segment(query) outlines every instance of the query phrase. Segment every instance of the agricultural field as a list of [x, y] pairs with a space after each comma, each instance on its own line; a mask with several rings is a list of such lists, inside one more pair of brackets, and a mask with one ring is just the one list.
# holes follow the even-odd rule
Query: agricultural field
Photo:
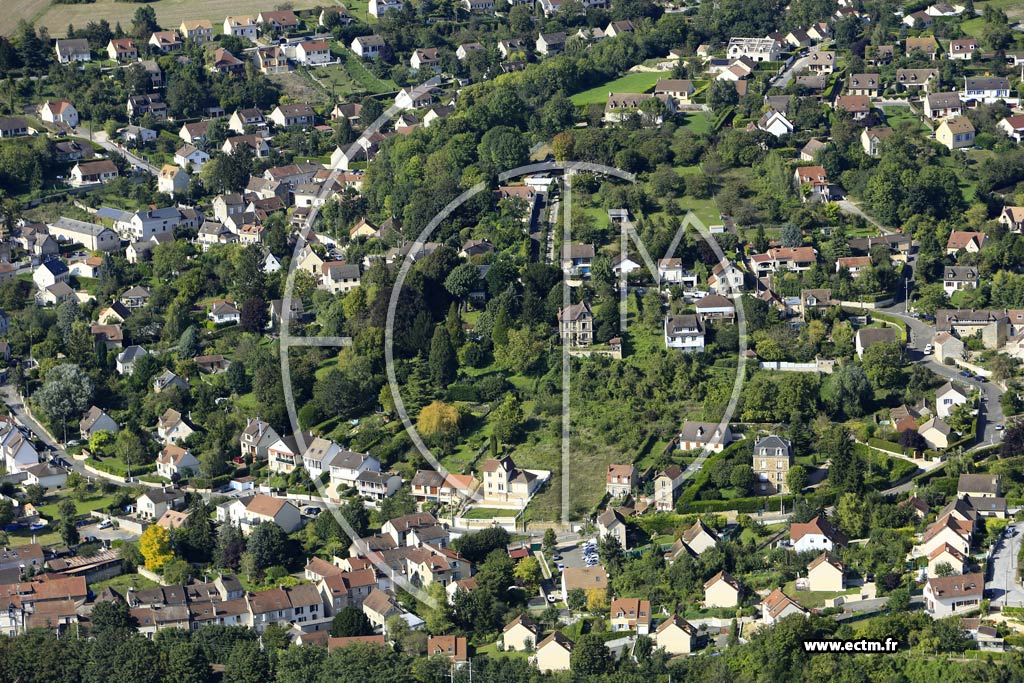
[[[18, 0], [4, 5], [7, 11], [0, 18], [0, 33], [9, 34], [21, 19], [32, 21], [38, 26], [47, 26], [52, 37], [63, 37], [69, 23], [79, 27], [99, 18], [107, 19], [113, 27], [118, 21], [125, 27], [130, 25], [132, 17], [139, 5], [111, 0], [101, 0], [88, 4], [60, 5], [48, 0]], [[226, 16], [234, 14], [255, 14], [262, 8], [248, 0], [155, 0], [147, 5], [153, 7], [160, 25], [166, 27], [178, 26], [184, 19], [209, 19], [214, 22], [215, 28], [220, 26]], [[267, 5], [267, 9], [272, 9], [273, 3]]]
[[634, 72], [590, 89], [576, 94], [570, 98], [573, 104], [579, 106], [584, 106], [592, 104], [601, 104], [605, 102], [609, 92], [632, 93], [644, 93], [652, 90], [659, 79], [666, 78], [665, 72]]

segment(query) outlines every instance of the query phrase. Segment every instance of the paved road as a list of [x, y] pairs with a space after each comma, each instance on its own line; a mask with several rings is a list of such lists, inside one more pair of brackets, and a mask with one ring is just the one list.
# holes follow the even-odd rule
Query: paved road
[[870, 224], [877, 228], [884, 234], [894, 234], [895, 231], [884, 226], [875, 219], [866, 213], [855, 203], [849, 199], [843, 198], [836, 202], [840, 210], [844, 213], [861, 217]]
[[986, 597], [990, 598], [994, 604], [1006, 606], [1024, 606], [1024, 590], [1017, 578], [1017, 557], [1022, 539], [1024, 535], [1019, 532], [1014, 536], [1005, 537], [997, 543], [995, 552], [989, 565], [990, 569], [986, 578]]
[[785, 70], [780, 74], [772, 79], [771, 84], [772, 87], [785, 88], [794, 78], [796, 73], [802, 70], [806, 70], [809, 60], [810, 55], [818, 50], [819, 46], [815, 46], [805, 55], [797, 59]]
[[[72, 459], [56, 440], [51, 437], [45, 429], [26, 412], [23, 399], [12, 385], [6, 383], [0, 386], [0, 397], [9, 411], [17, 420], [21, 424], [30, 430], [36, 439], [50, 447], [50, 451], [47, 455], [57, 455], [63, 458], [71, 465], [73, 470], [88, 479], [93, 480], [97, 478], [95, 475], [86, 471], [82, 462]], [[119, 486], [127, 486], [116, 480], [103, 478], [104, 480]], [[91, 534], [99, 537], [99, 534]]]
[[87, 130], [83, 133], [80, 127], [79, 128], [70, 136], [77, 138], [93, 142], [98, 144], [109, 152], [117, 153], [125, 157], [128, 162], [146, 171], [155, 176], [159, 174], [159, 168], [133, 153], [122, 146], [107, 139], [105, 131], [93, 131], [91, 139]]
[[935, 336], [935, 326], [903, 312], [904, 306], [903, 301], [898, 301], [888, 308], [880, 309], [881, 312], [898, 317], [907, 324], [910, 338], [907, 344], [907, 360], [923, 363], [929, 370], [943, 378], [956, 381], [980, 392], [982, 397], [982, 402], [979, 409], [979, 423], [978, 442], [974, 448], [979, 448], [1000, 442], [1001, 432], [995, 428], [1005, 423], [1000, 399], [1004, 391], [997, 383], [989, 381], [982, 383], [971, 377], [962, 376], [958, 368], [941, 364], [932, 355], [924, 356], [923, 349]]

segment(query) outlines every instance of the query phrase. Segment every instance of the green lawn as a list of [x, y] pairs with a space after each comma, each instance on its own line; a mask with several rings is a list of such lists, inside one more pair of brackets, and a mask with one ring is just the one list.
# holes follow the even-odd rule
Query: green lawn
[[579, 106], [584, 106], [592, 104], [600, 104], [606, 101], [609, 92], [622, 93], [644, 93], [652, 90], [657, 81], [663, 78], [665, 74], [660, 72], [633, 72], [621, 77], [590, 89], [576, 94], [570, 98], [573, 104]]
[[696, 134], [703, 134], [711, 132], [712, 120], [706, 114], [698, 112], [691, 112], [677, 115], [677, 118], [681, 118], [685, 120], [679, 126], [685, 128]]
[[382, 80], [378, 78], [357, 58], [353, 56], [348, 59], [344, 66], [350, 78], [357, 84], [365, 90], [375, 94], [391, 92], [398, 90], [397, 84], [390, 80]]
[[495, 643], [491, 643], [487, 645], [475, 648], [477, 654], [486, 656], [493, 659], [520, 659], [525, 660], [529, 658], [530, 654], [526, 652], [516, 651], [498, 651]]
[[798, 603], [806, 608], [823, 607], [826, 600], [841, 595], [857, 594], [860, 588], [852, 588], [840, 593], [816, 591], [797, 591], [795, 587], [795, 582], [791, 581], [785, 585], [782, 589], [785, 594], [794, 598]]
[[157, 587], [158, 584], [149, 579], [138, 574], [124, 574], [113, 578], [91, 584], [90, 588], [94, 593], [98, 594], [107, 587], [109, 587], [123, 595], [131, 588], [138, 590], [142, 590]]

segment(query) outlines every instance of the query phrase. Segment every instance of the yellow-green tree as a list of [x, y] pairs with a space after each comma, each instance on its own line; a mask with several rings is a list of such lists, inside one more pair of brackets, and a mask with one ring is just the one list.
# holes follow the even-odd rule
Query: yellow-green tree
[[168, 562], [174, 559], [174, 554], [171, 548], [169, 531], [161, 526], [154, 524], [147, 528], [140, 538], [139, 545], [147, 569], [158, 571], [164, 567]]
[[601, 588], [592, 588], [587, 590], [587, 607], [590, 612], [595, 613], [601, 613], [606, 612], [609, 608], [609, 603], [607, 591]]
[[461, 418], [461, 413], [456, 406], [435, 400], [421, 410], [417, 423], [417, 427], [424, 439], [429, 442], [444, 445], [449, 445], [453, 444], [459, 433]]

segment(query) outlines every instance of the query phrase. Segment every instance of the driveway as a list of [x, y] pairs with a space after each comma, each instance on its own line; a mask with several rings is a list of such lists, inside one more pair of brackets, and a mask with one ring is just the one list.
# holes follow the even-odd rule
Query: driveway
[[78, 528], [80, 537], [94, 536], [99, 540], [106, 540], [110, 541], [117, 540], [123, 540], [132, 541], [137, 540], [140, 536], [128, 531], [114, 528], [100, 529], [98, 524], [90, 524]]
[[71, 137], [93, 142], [98, 144], [109, 152], [120, 154], [130, 163], [137, 167], [146, 171], [152, 175], [157, 176], [159, 173], [159, 168], [119, 144], [109, 141], [104, 130], [92, 131], [91, 138], [88, 132], [82, 135], [80, 127], [72, 133]]
[[997, 542], [994, 554], [989, 564], [989, 570], [986, 577], [986, 595], [995, 605], [1024, 607], [1024, 590], [1017, 578], [1017, 557], [1023, 535], [1019, 530], [1015, 536], [1005, 536]]

